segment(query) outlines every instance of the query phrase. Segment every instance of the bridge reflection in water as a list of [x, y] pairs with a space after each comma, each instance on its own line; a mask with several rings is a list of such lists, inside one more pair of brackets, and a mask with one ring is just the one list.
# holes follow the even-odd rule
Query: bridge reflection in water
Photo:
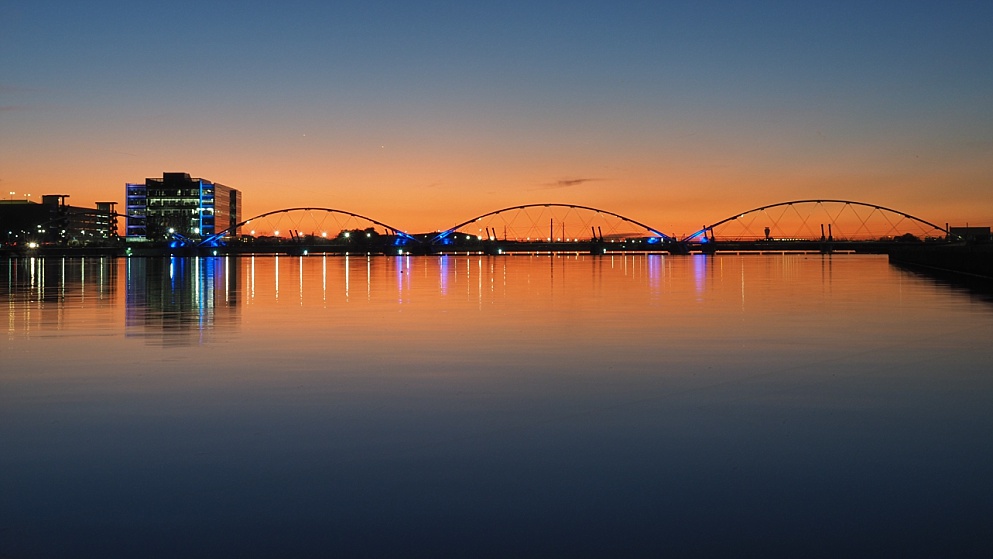
[[[327, 306], [386, 297], [395, 302], [411, 301], [419, 291], [436, 290], [439, 297], [461, 297], [482, 303], [487, 296], [521, 289], [521, 282], [533, 289], [547, 280], [550, 288], [569, 277], [565, 263], [588, 260], [595, 280], [590, 286], [590, 297], [606, 288], [603, 271], [620, 272], [620, 276], [644, 283], [657, 298], [663, 291], [690, 287], [684, 281], [692, 279], [691, 293], [703, 294], [715, 272], [714, 267], [725, 264], [698, 253], [690, 262], [691, 275], [675, 281], [671, 273], [672, 259], [664, 253], [613, 252], [598, 256], [575, 252], [510, 254], [502, 257], [470, 253], [453, 253], [424, 258], [408, 254], [391, 256], [314, 254], [308, 255], [255, 254], [242, 256], [126, 258], [73, 258], [59, 257], [8, 259], [5, 290], [11, 301], [31, 302], [17, 320], [27, 324], [67, 324], [72, 318], [105, 325], [120, 292], [124, 295], [126, 334], [159, 346], [208, 343], [218, 332], [237, 330], [242, 319], [242, 308], [247, 305], [312, 304], [317, 300]], [[547, 264], [547, 278], [509, 278], [508, 258]], [[86, 315], [64, 313], [66, 305], [96, 301]], [[782, 262], [786, 274], [794, 260], [787, 257]], [[829, 271], [832, 259], [822, 260]]]
[[[429, 293], [434, 297], [456, 297], [481, 303], [492, 296], [511, 294], [522, 289], [554, 288], [556, 282], [574, 281], [575, 263], [589, 261], [591, 295], [613, 288], [617, 276], [648, 287], [656, 298], [664, 288], [669, 268], [665, 254], [616, 254], [597, 257], [583, 254], [529, 254], [500, 258], [479, 254], [445, 255], [428, 258], [410, 255], [383, 257], [367, 255], [271, 255], [102, 259], [102, 276], [114, 278], [119, 267], [123, 277], [126, 334], [155, 345], [170, 346], [209, 343], [221, 332], [237, 330], [242, 320], [242, 306], [260, 307], [272, 311], [285, 304], [334, 306], [357, 302], [389, 301], [394, 304], [415, 301], [418, 294]], [[39, 271], [34, 280], [24, 278], [33, 296], [60, 290], [70, 297], [76, 297], [73, 286], [50, 272], [48, 286]], [[540, 265], [541, 277], [514, 277], [509, 259]], [[110, 305], [117, 284], [112, 280], [99, 289]], [[23, 262], [29, 268], [42, 268], [50, 258]], [[81, 262], [77, 259], [71, 267], [78, 268]]]

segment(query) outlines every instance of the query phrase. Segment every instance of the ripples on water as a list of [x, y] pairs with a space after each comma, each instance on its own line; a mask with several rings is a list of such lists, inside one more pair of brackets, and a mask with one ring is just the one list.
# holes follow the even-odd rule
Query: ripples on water
[[987, 529], [993, 519], [991, 378], [993, 307], [984, 296], [890, 266], [884, 257], [799, 255], [689, 257], [627, 256], [469, 256], [435, 257], [258, 257], [190, 259], [37, 259], [0, 262], [0, 301], [9, 309], [0, 374], [0, 556], [426, 556], [805, 555], [992, 555]]

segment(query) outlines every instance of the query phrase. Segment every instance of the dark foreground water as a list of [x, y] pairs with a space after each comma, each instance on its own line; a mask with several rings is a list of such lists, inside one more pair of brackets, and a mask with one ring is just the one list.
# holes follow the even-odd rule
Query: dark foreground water
[[49, 259], [0, 261], [0, 304], [8, 311], [0, 353], [0, 557], [651, 556], [993, 556], [993, 305], [983, 296], [890, 266], [883, 256], [543, 256], [484, 257], [249, 257], [225, 259]]

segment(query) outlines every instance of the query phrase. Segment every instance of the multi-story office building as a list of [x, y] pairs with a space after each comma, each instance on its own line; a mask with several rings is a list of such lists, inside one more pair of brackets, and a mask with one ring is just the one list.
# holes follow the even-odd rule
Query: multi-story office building
[[152, 240], [166, 240], [177, 234], [185, 238], [196, 239], [208, 237], [227, 231], [224, 237], [236, 236], [237, 232], [234, 227], [240, 220], [240, 191], [235, 189], [200, 178], [191, 178], [188, 173], [164, 173], [162, 178], [146, 178], [145, 183], [130, 183], [126, 185], [126, 211], [127, 215], [126, 236], [129, 241]]
[[42, 202], [38, 203], [26, 200], [0, 200], [0, 244], [16, 246], [32, 244], [38, 245], [73, 246], [104, 245], [117, 238], [117, 220], [113, 202], [98, 202], [95, 209], [68, 205], [65, 200], [70, 196], [63, 194], [42, 195]]

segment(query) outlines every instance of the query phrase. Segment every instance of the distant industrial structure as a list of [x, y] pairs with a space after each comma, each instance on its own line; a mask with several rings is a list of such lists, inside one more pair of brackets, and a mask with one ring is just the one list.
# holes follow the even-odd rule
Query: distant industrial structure
[[163, 173], [162, 178], [146, 178], [144, 183], [126, 183], [126, 240], [130, 242], [163, 241], [181, 238], [197, 240], [210, 238], [220, 234], [225, 238], [235, 236], [240, 217], [241, 194], [239, 190], [201, 178], [192, 178], [188, 173], [180, 172]]
[[990, 227], [980, 227], [972, 226], [958, 227], [952, 226], [947, 229], [951, 238], [967, 241], [976, 242], [990, 242], [993, 238]]
[[78, 247], [106, 245], [117, 241], [118, 222], [115, 207], [117, 202], [97, 202], [95, 208], [86, 208], [67, 204], [66, 199], [70, 196], [63, 194], [43, 195], [40, 203], [25, 199], [0, 200], [0, 238], [6, 246], [37, 247], [41, 246]]

